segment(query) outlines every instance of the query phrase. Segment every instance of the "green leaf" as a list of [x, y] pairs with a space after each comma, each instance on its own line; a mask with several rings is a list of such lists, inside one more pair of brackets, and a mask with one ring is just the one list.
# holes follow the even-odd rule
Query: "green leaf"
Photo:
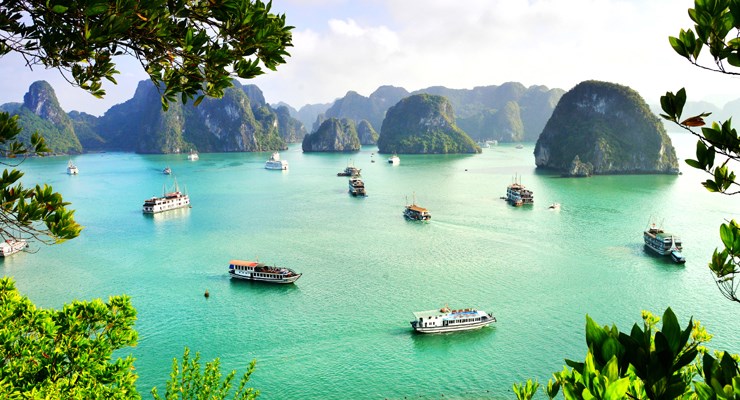
[[723, 243], [728, 250], [733, 251], [733, 247], [735, 240], [734, 233], [730, 227], [730, 226], [726, 224], [722, 224], [720, 227], [720, 237]]
[[629, 378], [625, 377], [618, 380], [609, 384], [606, 390], [603, 400], [620, 400], [625, 398], [625, 395], [629, 387], [630, 382]]
[[666, 338], [669, 346], [674, 356], [678, 354], [679, 350], [679, 344], [681, 336], [682, 331], [679, 324], [677, 318], [670, 307], [665, 310], [662, 320], [663, 321], [662, 332]]
[[690, 159], [686, 159], [685, 162], [690, 166], [694, 168], [703, 170], [704, 169], [703, 167], [698, 161]]
[[68, 9], [69, 8], [62, 5], [55, 5], [52, 7], [52, 11], [55, 13], [61, 14], [66, 12]]

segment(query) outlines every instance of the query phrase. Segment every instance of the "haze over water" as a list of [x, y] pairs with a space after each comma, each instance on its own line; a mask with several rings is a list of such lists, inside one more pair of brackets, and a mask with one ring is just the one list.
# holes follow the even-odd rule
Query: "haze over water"
[[[738, 218], [733, 197], [709, 193], [699, 184], [705, 177], [682, 162], [693, 154], [695, 140], [687, 134], [672, 134], [684, 175], [631, 175], [568, 179], [535, 171], [532, 143], [519, 150], [512, 145], [495, 146], [478, 155], [401, 155], [401, 164], [392, 167], [374, 146], [352, 154], [304, 154], [296, 144], [280, 155], [290, 163], [290, 171], [266, 171], [263, 166], [270, 153], [201, 154], [199, 162], [187, 162], [186, 155], [90, 154], [73, 157], [81, 175], [66, 176], [67, 157], [29, 159], [22, 164], [25, 185], [48, 182], [76, 209], [76, 220], [86, 227], [78, 239], [0, 260], [0, 273], [15, 278], [18, 289], [39, 306], [57, 308], [75, 299], [90, 299], [126, 293], [138, 311], [139, 345], [120, 354], [134, 353], [142, 397], [156, 384], [162, 392], [174, 357], [181, 357], [185, 345], [201, 353], [203, 362], [221, 356], [223, 370], [243, 370], [252, 358], [258, 361], [251, 383], [264, 399], [439, 398], [512, 397], [511, 384], [532, 378], [544, 383], [564, 365], [563, 358], [583, 359], [586, 351], [584, 329], [587, 312], [601, 325], [614, 323], [627, 332], [645, 308], [659, 315], [670, 305], [685, 327], [690, 316], [700, 320], [714, 336], [709, 348], [740, 352], [738, 307], [721, 297], [705, 265], [719, 242], [718, 228], [725, 218]], [[421, 336], [411, 332], [412, 312], [445, 306], [456, 308], [478, 307], [494, 314], [499, 322], [480, 331]], [[292, 268], [305, 275], [293, 286], [275, 286], [230, 280], [227, 271], [229, 259], [254, 259]], [[644, 251], [642, 233], [651, 217], [682, 238], [687, 264], [678, 266]], [[162, 185], [171, 185], [174, 176], [191, 197], [192, 208], [147, 217], [140, 212], [144, 198], [162, 194]], [[500, 199], [515, 175], [534, 192], [535, 205], [515, 209]], [[351, 161], [361, 169], [369, 197], [352, 199], [347, 193], [347, 179], [335, 175]], [[429, 209], [433, 218], [428, 224], [405, 221], [401, 212], [414, 193], [418, 204]], [[553, 201], [563, 204], [559, 213], [547, 209]], [[172, 167], [173, 177], [161, 174], [166, 165]]]

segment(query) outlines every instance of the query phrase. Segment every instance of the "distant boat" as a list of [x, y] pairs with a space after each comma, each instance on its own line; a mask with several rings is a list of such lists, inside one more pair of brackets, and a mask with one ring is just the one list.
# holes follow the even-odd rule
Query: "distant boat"
[[198, 157], [198, 152], [197, 152], [194, 150], [190, 150], [190, 154], [188, 154], [188, 161], [199, 161], [197, 160], [201, 157]]
[[255, 261], [231, 260], [229, 266], [229, 273], [232, 278], [283, 284], [293, 283], [301, 277], [302, 273], [297, 273], [293, 270], [289, 268], [273, 266], [269, 266]]
[[173, 172], [172, 171], [170, 167], [165, 167], [163, 171], [164, 174], [169, 175]]
[[512, 205], [518, 207], [524, 205], [529, 205], [533, 204], [533, 192], [525, 188], [521, 183], [516, 181], [507, 187], [506, 200]]
[[353, 165], [352, 166], [351, 164], [346, 167], [344, 171], [337, 173], [337, 176], [359, 176], [361, 173], [361, 169], [357, 168]]
[[514, 147], [517, 149], [523, 149], [523, 145], [519, 144], [518, 144]]
[[75, 175], [79, 174], [79, 171], [77, 167], [72, 161], [73, 160], [69, 160], [67, 170], [67, 174], [71, 175]]
[[657, 227], [655, 223], [649, 222], [648, 227], [644, 232], [644, 242], [646, 247], [660, 255], [669, 255], [674, 262], [679, 263], [685, 263], [686, 260], [682, 253], [682, 243], [679, 237], [671, 233], [666, 232], [662, 229]]
[[393, 154], [390, 158], [389, 156], [388, 162], [389, 164], [396, 165], [400, 164], [400, 158], [395, 154]]
[[548, 208], [548, 209], [558, 211], [556, 210], [560, 210], [560, 206], [561, 207], [559, 203], [552, 203]]
[[406, 205], [403, 213], [404, 217], [410, 220], [419, 221], [427, 221], [431, 219], [431, 215], [427, 209], [419, 206], [415, 202], [415, 195], [414, 195], [412, 203]]
[[350, 177], [348, 184], [349, 186], [349, 193], [353, 196], [358, 197], [363, 197], [367, 196], [366, 193], [364, 183], [361, 178], [356, 176], [354, 177]]
[[166, 188], [163, 188], [163, 194], [160, 198], [155, 196], [145, 200], [142, 209], [143, 213], [148, 214], [154, 214], [166, 211], [173, 210], [185, 207], [190, 207], [190, 200], [188, 195], [180, 192], [179, 187], [175, 181], [173, 189], [171, 191], [167, 192]]
[[439, 333], [477, 329], [484, 327], [496, 321], [496, 318], [491, 314], [484, 311], [471, 308], [451, 310], [446, 305], [443, 309], [414, 312], [415, 320], [410, 322], [414, 331], [421, 333]]
[[0, 244], [0, 257], [5, 257], [19, 252], [29, 246], [26, 240], [20, 239], [8, 239], [1, 243]]
[[288, 170], [288, 162], [284, 160], [281, 160], [278, 152], [273, 152], [269, 160], [265, 164], [265, 169], [272, 170]]

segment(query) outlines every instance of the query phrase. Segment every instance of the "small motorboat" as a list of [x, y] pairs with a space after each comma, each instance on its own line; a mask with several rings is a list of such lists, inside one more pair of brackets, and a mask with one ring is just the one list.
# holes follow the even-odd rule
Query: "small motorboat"
[[682, 264], [686, 262], [686, 259], [678, 249], [675, 249], [671, 250], [670, 255], [671, 259], [676, 263]]
[[550, 210], [556, 210], [554, 211], [560, 210], [560, 206], [561, 207], [559, 203], [553, 203], [547, 208]]
[[166, 167], [165, 169], [164, 167], [163, 173], [167, 175], [169, 175], [173, 172], [172, 171], [170, 167]]

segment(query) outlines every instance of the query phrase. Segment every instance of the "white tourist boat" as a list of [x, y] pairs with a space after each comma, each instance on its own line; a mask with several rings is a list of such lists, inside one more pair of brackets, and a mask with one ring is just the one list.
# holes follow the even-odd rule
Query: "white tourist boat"
[[400, 163], [400, 158], [395, 154], [394, 154], [388, 159], [388, 163], [394, 165], [399, 165]]
[[644, 232], [644, 238], [645, 246], [659, 255], [669, 255], [674, 262], [679, 263], [685, 263], [686, 260], [682, 253], [682, 243], [679, 237], [671, 233], [666, 232], [662, 229], [657, 227], [655, 223], [649, 223], [647, 228]]
[[0, 257], [5, 257], [19, 252], [29, 246], [28, 245], [27, 241], [22, 239], [8, 239], [1, 243], [0, 244]]
[[423, 333], [439, 333], [477, 329], [484, 327], [496, 321], [496, 318], [491, 314], [484, 311], [472, 308], [453, 310], [446, 306], [442, 308], [443, 309], [414, 312], [415, 320], [411, 321], [411, 325], [416, 332]]
[[195, 161], [199, 160], [199, 156], [197, 152], [195, 150], [191, 150], [187, 158], [190, 161]]
[[79, 171], [77, 167], [72, 161], [73, 160], [69, 160], [67, 170], [67, 174], [71, 175], [75, 175], [79, 174]]
[[176, 181], [175, 181], [173, 189], [168, 192], [163, 186], [163, 195], [159, 197], [154, 196], [144, 201], [142, 213], [149, 214], [154, 214], [162, 212], [186, 207], [190, 207], [190, 200], [188, 195], [181, 192], [180, 191]]
[[512, 205], [517, 207], [524, 205], [529, 205], [533, 204], [533, 192], [527, 189], [519, 182], [515, 182], [507, 187], [506, 200]]
[[269, 266], [257, 261], [231, 260], [229, 266], [229, 273], [232, 278], [283, 284], [293, 283], [301, 277], [302, 273], [297, 273], [293, 270], [285, 267]]
[[265, 169], [272, 170], [288, 170], [288, 162], [280, 159], [280, 155], [279, 152], [273, 152], [269, 160], [265, 164]]

